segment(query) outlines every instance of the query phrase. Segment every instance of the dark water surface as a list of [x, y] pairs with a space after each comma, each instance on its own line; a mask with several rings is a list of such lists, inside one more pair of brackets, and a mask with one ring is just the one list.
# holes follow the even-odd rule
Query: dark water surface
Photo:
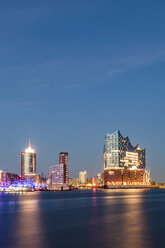
[[36, 192], [19, 194], [0, 194], [0, 248], [42, 248], [61, 248], [65, 247], [74, 248], [88, 247], [95, 248], [102, 248], [107, 247], [114, 248], [118, 247], [127, 248], [146, 248], [165, 247], [165, 190], [135, 190], [79, 190], [63, 192]]

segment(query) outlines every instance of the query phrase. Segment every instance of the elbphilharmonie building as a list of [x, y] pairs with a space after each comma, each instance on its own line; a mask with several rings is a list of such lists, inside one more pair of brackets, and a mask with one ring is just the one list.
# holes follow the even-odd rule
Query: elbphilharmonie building
[[134, 146], [131, 143], [128, 137], [123, 137], [118, 129], [117, 131], [111, 134], [106, 134], [105, 138], [104, 151], [104, 181], [105, 185], [117, 184], [126, 185], [131, 184], [129, 185], [140, 184], [148, 184], [149, 182], [149, 174], [147, 174], [148, 172], [144, 169], [146, 168], [145, 149], [141, 148], [138, 144]]
[[104, 169], [111, 168], [121, 167], [126, 168], [133, 168], [131, 167], [135, 166], [138, 168], [142, 168], [144, 169], [146, 164], [145, 161], [145, 149], [143, 149], [138, 145], [133, 146], [130, 141], [128, 137], [123, 137], [120, 132], [118, 129], [117, 131], [112, 134], [106, 134], [105, 138], [104, 153]]

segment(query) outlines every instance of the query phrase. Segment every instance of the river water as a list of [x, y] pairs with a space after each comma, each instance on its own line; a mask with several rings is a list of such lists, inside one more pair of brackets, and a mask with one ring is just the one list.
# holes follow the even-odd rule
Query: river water
[[17, 194], [3, 193], [0, 194], [0, 248], [63, 248], [89, 248], [102, 248], [106, 247], [115, 248], [156, 248], [165, 247], [165, 189], [141, 190], [126, 189], [128, 190], [76, 190], [64, 192], [33, 192]]

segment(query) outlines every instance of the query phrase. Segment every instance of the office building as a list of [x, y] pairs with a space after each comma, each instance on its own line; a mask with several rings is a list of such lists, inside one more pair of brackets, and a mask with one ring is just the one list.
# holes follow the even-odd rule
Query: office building
[[63, 164], [64, 166], [64, 183], [67, 184], [68, 184], [68, 152], [60, 152], [59, 155], [59, 164]]
[[61, 185], [65, 184], [64, 173], [65, 169], [64, 168], [64, 164], [55, 164], [57, 165], [53, 165], [49, 167], [49, 184], [51, 185], [55, 184], [53, 185]]
[[34, 177], [36, 174], [36, 155], [35, 151], [31, 146], [29, 141], [29, 145], [28, 148], [26, 148], [24, 152], [21, 152], [21, 175], [23, 178], [30, 177]]
[[80, 171], [79, 174], [79, 178], [80, 184], [84, 184], [83, 185], [87, 183], [87, 172], [85, 171]]

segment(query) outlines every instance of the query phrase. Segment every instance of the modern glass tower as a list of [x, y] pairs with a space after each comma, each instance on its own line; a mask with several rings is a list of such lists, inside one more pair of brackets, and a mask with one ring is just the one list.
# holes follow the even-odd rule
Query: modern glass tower
[[129, 168], [145, 169], [146, 164], [145, 161], [145, 149], [142, 149], [138, 144], [134, 146], [131, 143], [128, 137], [123, 137], [118, 129], [117, 131], [111, 134], [106, 134], [105, 138], [104, 153], [104, 170], [109, 169], [116, 168], [120, 168], [131, 169]]
[[29, 176], [27, 177], [31, 176], [35, 176], [36, 174], [36, 155], [35, 151], [31, 146], [29, 141], [29, 145], [28, 148], [26, 148], [24, 152], [21, 152], [21, 176], [24, 177]]
[[68, 184], [68, 152], [60, 152], [59, 155], [59, 164], [63, 164], [64, 166], [64, 183], [67, 184]]

